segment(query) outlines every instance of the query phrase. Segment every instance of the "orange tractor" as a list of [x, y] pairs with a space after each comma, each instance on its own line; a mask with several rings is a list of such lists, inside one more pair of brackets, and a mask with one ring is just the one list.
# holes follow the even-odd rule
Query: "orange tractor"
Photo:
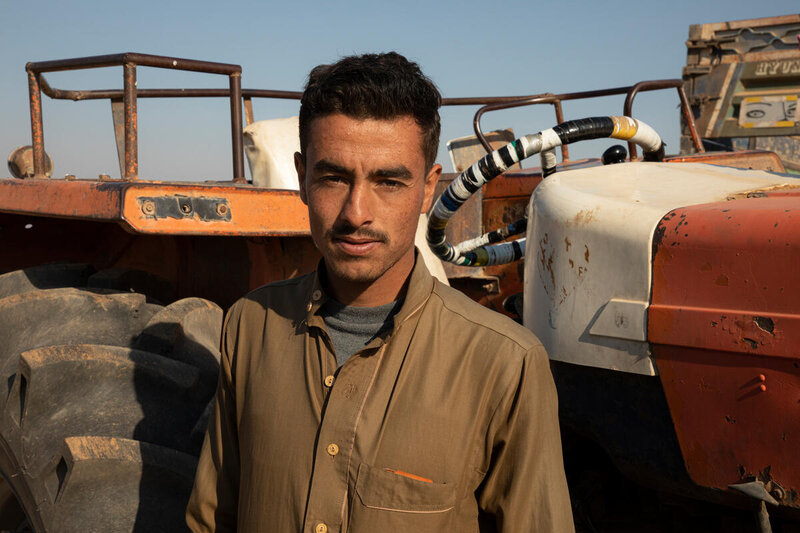
[[[33, 146], [16, 151], [9, 163], [14, 177], [0, 179], [0, 224], [6, 252], [0, 258], [0, 473], [0, 531], [179, 531], [216, 384], [219, 333], [224, 309], [253, 287], [313, 270], [319, 258], [309, 236], [307, 212], [296, 191], [262, 188], [245, 180], [242, 112], [253, 123], [252, 98], [299, 98], [300, 92], [242, 89], [240, 66], [130, 53], [27, 64]], [[632, 144], [628, 163], [621, 147], [601, 160], [571, 161], [564, 141], [561, 165], [508, 171], [479, 188], [450, 219], [446, 237], [456, 242], [520, 219], [528, 219], [525, 262], [444, 265], [450, 283], [483, 304], [521, 320], [541, 337], [552, 356], [565, 430], [592, 440], [623, 473], [636, 481], [663, 491], [691, 491], [699, 498], [748, 507], [749, 501], [779, 503], [782, 509], [797, 509], [800, 469], [789, 458], [798, 429], [796, 412], [800, 398], [796, 328], [799, 284], [775, 279], [798, 266], [798, 232], [789, 219], [800, 207], [792, 178], [756, 170], [719, 171], [703, 163], [783, 172], [781, 161], [769, 152], [704, 153], [680, 80], [665, 80], [606, 90], [518, 97], [444, 99], [444, 105], [481, 105], [475, 121], [476, 140], [451, 143], [454, 164], [463, 174], [444, 174], [438, 190], [443, 194], [469, 171], [479, 141], [488, 151], [514, 139], [503, 132], [483, 135], [479, 116], [492, 109], [537, 104], [553, 105], [560, 124], [564, 100], [626, 94], [625, 116], [640, 90], [677, 89], [697, 154], [640, 161]], [[230, 98], [234, 179], [220, 182], [160, 182], [138, 178], [137, 98], [222, 97]], [[57, 99], [110, 99], [122, 177], [51, 179], [44, 146], [41, 93]], [[137, 67], [178, 69], [228, 76], [227, 89], [137, 89]], [[68, 91], [48, 86], [46, 72], [122, 65], [123, 90]], [[732, 246], [751, 246], [746, 226], [740, 230], [741, 216], [767, 241], [744, 258], [735, 250], [714, 246], [716, 227]], [[705, 393], [737, 387], [737, 394], [763, 402], [731, 413], [722, 391], [713, 403]], [[704, 196], [660, 198], [659, 186], [685, 187], [711, 179]], [[646, 219], [652, 223], [635, 237], [605, 241], [597, 236]], [[698, 288], [697, 276], [727, 276], [731, 297]], [[637, 249], [628, 269], [618, 271], [628, 244]], [[687, 222], [700, 230], [700, 240], [682, 241]], [[634, 293], [614, 292], [634, 278], [640, 281]], [[741, 329], [751, 342], [724, 344]], [[757, 286], [746, 286], [754, 268], [763, 268]], [[702, 434], [712, 419], [725, 430]], [[616, 181], [613, 194], [591, 196]], [[567, 200], [573, 196], [584, 202], [576, 212]], [[749, 441], [759, 445], [758, 454], [747, 454]], [[581, 503], [578, 486], [572, 488], [576, 509]], [[611, 223], [618, 208], [629, 218]], [[657, 205], [639, 213], [631, 205]], [[696, 364], [708, 371], [698, 382]], [[707, 258], [695, 266], [694, 253]]]

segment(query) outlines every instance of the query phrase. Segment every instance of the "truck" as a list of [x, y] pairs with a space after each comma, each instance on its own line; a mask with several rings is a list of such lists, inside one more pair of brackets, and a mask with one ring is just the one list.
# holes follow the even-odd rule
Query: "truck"
[[[795, 173], [800, 172], [800, 126], [794, 119], [800, 79], [800, 60], [798, 35], [800, 22], [800, 15], [785, 15], [767, 18], [691, 25], [687, 42], [687, 62], [683, 70], [684, 86], [703, 141], [709, 149], [723, 150], [762, 149], [777, 153], [786, 169]], [[691, 150], [687, 121], [682, 121], [681, 150], [685, 153]]]
[[[483, 133], [479, 118], [494, 109], [542, 104], [553, 106], [558, 127], [542, 130], [554, 145], [542, 149], [542, 167], [513, 168], [490, 179], [438, 228], [436, 207], [429, 213], [434, 235], [442, 228], [446, 242], [471, 241], [458, 252], [480, 260], [428, 264], [449, 283], [485, 306], [518, 319], [537, 334], [549, 352], [559, 396], [568, 477], [578, 530], [654, 529], [664, 518], [660, 508], [648, 516], [629, 502], [685, 500], [755, 513], [762, 531], [797, 515], [798, 467], [793, 455], [800, 387], [797, 352], [798, 286], [792, 275], [798, 262], [798, 183], [776, 153], [760, 150], [708, 152], [682, 79], [669, 79], [583, 92], [521, 96], [445, 98], [442, 105], [477, 105], [474, 139], [450, 143], [455, 172], [443, 175], [437, 192], [444, 196], [473, 169], [505, 170], [495, 164], [512, 132]], [[269, 187], [263, 168], [280, 168], [295, 127], [290, 119], [254, 120], [254, 98], [300, 99], [300, 92], [242, 88], [239, 65], [130, 53], [27, 63], [31, 116], [31, 145], [14, 151], [9, 161], [10, 177], [0, 179], [0, 223], [7, 252], [0, 257], [0, 385], [0, 531], [180, 531], [216, 384], [222, 311], [250, 289], [314, 269], [319, 258], [309, 235], [307, 212], [295, 190]], [[140, 178], [138, 168], [137, 99], [201, 97], [228, 98], [231, 110], [232, 175], [230, 181], [174, 182]], [[42, 94], [55, 99], [110, 101], [120, 176], [54, 178], [44, 142]], [[632, 103], [639, 92], [664, 89], [677, 91], [691, 153], [664, 155], [657, 132], [631, 116]], [[139, 89], [135, 77], [139, 68], [177, 69], [226, 76], [227, 88]], [[122, 89], [76, 91], [51, 87], [47, 72], [122, 66]], [[626, 98], [621, 115], [565, 120], [563, 102], [617, 94]], [[587, 126], [633, 143], [611, 148], [600, 158], [570, 160], [568, 142], [585, 136]], [[501, 251], [511, 261], [486, 261], [480, 251], [503, 237], [512, 238]], [[492, 152], [473, 166], [477, 147]], [[251, 165], [252, 182], [245, 179], [245, 153]]]

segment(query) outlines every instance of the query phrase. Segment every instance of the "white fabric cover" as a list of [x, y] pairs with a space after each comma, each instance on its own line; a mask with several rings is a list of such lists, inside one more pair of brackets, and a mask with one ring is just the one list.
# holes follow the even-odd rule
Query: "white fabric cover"
[[266, 188], [298, 190], [299, 186], [293, 159], [294, 153], [300, 151], [298, 116], [292, 117], [258, 121], [246, 126], [243, 131], [243, 142], [249, 165], [254, 186]]

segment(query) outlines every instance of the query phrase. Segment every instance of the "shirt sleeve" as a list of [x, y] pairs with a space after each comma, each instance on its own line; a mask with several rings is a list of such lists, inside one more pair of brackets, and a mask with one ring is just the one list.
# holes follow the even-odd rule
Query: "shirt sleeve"
[[574, 531], [570, 500], [564, 472], [558, 416], [557, 396], [546, 351], [540, 344], [526, 353], [521, 366], [492, 419], [492, 460], [477, 499], [481, 510], [495, 517], [497, 530], [504, 532], [533, 531], [544, 533], [568, 533]]
[[227, 315], [222, 329], [220, 371], [216, 395], [212, 401], [209, 422], [197, 468], [193, 490], [186, 511], [186, 523], [194, 533], [214, 532], [218, 533], [235, 532], [237, 528], [237, 512], [240, 469], [233, 364], [238, 333], [239, 313], [236, 304]]

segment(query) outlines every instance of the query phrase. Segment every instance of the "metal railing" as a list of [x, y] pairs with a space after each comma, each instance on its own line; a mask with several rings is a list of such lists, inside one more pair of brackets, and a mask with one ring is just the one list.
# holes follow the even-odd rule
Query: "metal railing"
[[[136, 68], [142, 66], [225, 75], [229, 76], [229, 88], [224, 95], [230, 97], [234, 182], [244, 182], [244, 163], [241, 131], [242, 125], [241, 67], [237, 65], [133, 53], [108, 55], [30, 63], [26, 65], [29, 86], [34, 172], [34, 177], [45, 177], [41, 92], [52, 98], [76, 100], [106, 98], [112, 100], [112, 114], [115, 102], [122, 108], [122, 113], [115, 113], [115, 133], [119, 134], [118, 119], [122, 114], [124, 133], [124, 162], [121, 166], [122, 176], [124, 180], [136, 180], [138, 176], [138, 149], [137, 98], [155, 90], [138, 90], [136, 84]], [[66, 91], [52, 88], [42, 74], [46, 72], [99, 68], [111, 66], [123, 66], [123, 89], [114, 91]], [[122, 150], [118, 156], [123, 159]]]
[[[483, 115], [488, 112], [524, 106], [543, 104], [549, 104], [554, 105], [557, 123], [562, 123], [564, 119], [562, 105], [563, 101], [593, 98], [624, 94], [626, 95], [623, 111], [623, 115], [632, 117], [632, 107], [634, 99], [639, 92], [676, 88], [678, 92], [681, 105], [695, 148], [699, 152], [705, 152], [702, 142], [697, 132], [694, 117], [680, 79], [643, 81], [631, 86], [589, 91], [558, 94], [547, 93], [525, 97], [515, 100], [496, 103], [490, 103], [480, 108], [476, 113], [473, 120], [473, 127], [476, 135], [487, 152], [493, 151], [481, 128], [480, 121]], [[635, 143], [627, 142], [631, 161], [635, 160], [637, 156]], [[568, 146], [561, 145], [562, 159], [567, 162], [569, 158]]]
[[[34, 172], [34, 177], [45, 178], [45, 168], [41, 92], [53, 99], [80, 100], [110, 99], [122, 179], [138, 180], [138, 149], [137, 98], [178, 98], [223, 97], [230, 98], [232, 147], [233, 182], [245, 182], [242, 131], [242, 102], [248, 125], [254, 121], [252, 98], [265, 98], [300, 100], [303, 92], [241, 88], [241, 67], [237, 65], [134, 53], [116, 54], [31, 63], [26, 64], [29, 86]], [[442, 106], [481, 105], [473, 118], [473, 126], [477, 137], [487, 151], [493, 151], [480, 127], [480, 119], [487, 112], [530, 105], [553, 104], [558, 124], [564, 121], [562, 101], [626, 94], [623, 114], [630, 117], [633, 100], [639, 92], [671, 88], [678, 90], [682, 108], [697, 152], [704, 152], [681, 80], [644, 81], [628, 87], [558, 94], [549, 93], [526, 96], [498, 96], [442, 98]], [[229, 76], [229, 88], [176, 88], [138, 89], [136, 83], [136, 68], [142, 66], [225, 75]], [[64, 90], [52, 87], [42, 74], [46, 72], [97, 68], [123, 65], [123, 89], [107, 90]], [[629, 142], [631, 160], [636, 158], [636, 146]], [[562, 146], [562, 157], [566, 162], [569, 158], [568, 147]]]

